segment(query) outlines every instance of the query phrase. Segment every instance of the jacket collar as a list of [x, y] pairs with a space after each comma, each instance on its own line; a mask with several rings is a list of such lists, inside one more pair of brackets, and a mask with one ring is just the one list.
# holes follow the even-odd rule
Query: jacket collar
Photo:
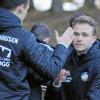
[[13, 27], [21, 27], [21, 22], [19, 18], [8, 10], [3, 8], [0, 8], [0, 13], [1, 11], [0, 18], [0, 32], [2, 32], [3, 30], [3, 32], [8, 30]]

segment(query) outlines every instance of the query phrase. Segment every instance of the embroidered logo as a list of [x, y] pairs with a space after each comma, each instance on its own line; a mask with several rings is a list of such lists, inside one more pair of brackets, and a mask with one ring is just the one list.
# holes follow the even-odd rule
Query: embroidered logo
[[88, 72], [83, 72], [81, 75], [81, 80], [84, 82], [88, 81]]

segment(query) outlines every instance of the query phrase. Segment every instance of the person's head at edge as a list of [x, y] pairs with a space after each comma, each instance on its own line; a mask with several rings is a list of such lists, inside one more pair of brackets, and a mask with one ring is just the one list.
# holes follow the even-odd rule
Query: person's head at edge
[[0, 7], [3, 8], [4, 8], [10, 11], [18, 17], [19, 17], [21, 21], [22, 23], [25, 18], [26, 17], [29, 6], [29, 1], [31, 0], [0, 0]]
[[78, 15], [80, 16], [76, 16], [71, 22], [71, 27], [73, 28], [75, 37], [74, 36], [73, 45], [75, 49], [79, 55], [87, 52], [89, 48], [93, 45], [96, 40], [96, 28], [97, 24], [95, 20], [91, 17], [86, 15]]
[[48, 44], [51, 38], [51, 31], [48, 25], [44, 23], [40, 23], [40, 24], [33, 25], [32, 29], [31, 27], [31, 32], [34, 33], [34, 34], [38, 40], [42, 41]]

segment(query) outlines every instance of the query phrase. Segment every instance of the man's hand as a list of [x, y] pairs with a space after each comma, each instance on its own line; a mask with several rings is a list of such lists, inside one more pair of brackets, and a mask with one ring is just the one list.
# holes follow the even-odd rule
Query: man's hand
[[69, 71], [68, 71], [64, 69], [62, 69], [56, 79], [54, 80], [53, 85], [55, 87], [60, 87], [62, 82], [66, 80], [67, 74], [69, 74]]
[[67, 74], [70, 72], [64, 69], [62, 69], [58, 75], [56, 79], [57, 80], [60, 82], [62, 82], [66, 80]]
[[64, 32], [62, 36], [59, 36], [57, 31], [55, 29], [55, 33], [57, 44], [62, 44], [66, 47], [68, 48], [72, 42], [74, 37], [74, 33], [73, 35], [74, 31], [71, 27], [68, 27], [65, 32]]

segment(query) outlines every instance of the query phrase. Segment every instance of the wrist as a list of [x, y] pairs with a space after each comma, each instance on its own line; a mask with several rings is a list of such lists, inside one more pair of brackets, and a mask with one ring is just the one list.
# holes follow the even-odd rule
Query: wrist
[[53, 86], [57, 88], [61, 87], [61, 81], [54, 80], [56, 81], [53, 82]]
[[60, 44], [67, 48], [71, 45], [68, 44], [60, 43], [57, 44]]

